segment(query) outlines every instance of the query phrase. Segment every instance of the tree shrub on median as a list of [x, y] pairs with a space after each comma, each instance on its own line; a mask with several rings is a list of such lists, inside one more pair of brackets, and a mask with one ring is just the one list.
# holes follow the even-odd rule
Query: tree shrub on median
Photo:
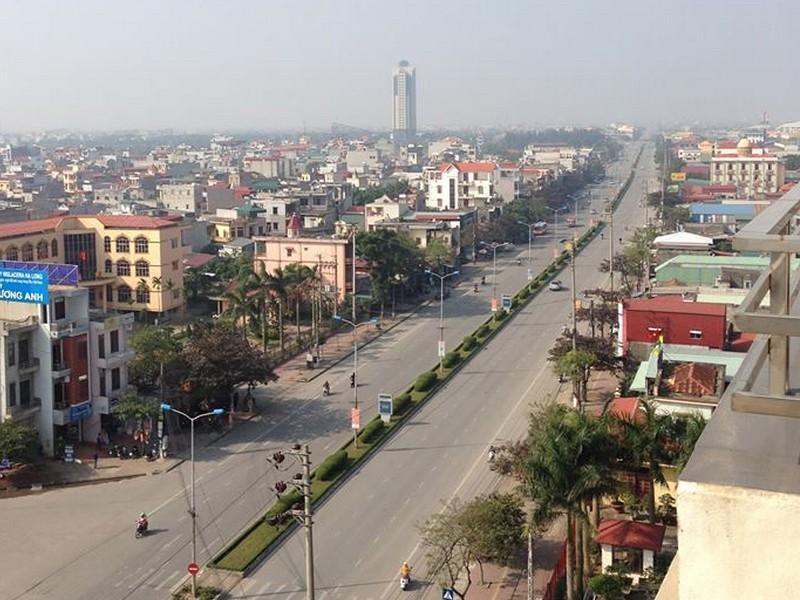
[[495, 321], [500, 322], [504, 320], [508, 315], [508, 313], [506, 310], [502, 309], [495, 313], [494, 317]]
[[322, 481], [331, 481], [340, 473], [345, 469], [348, 463], [348, 456], [346, 450], [343, 449], [336, 452], [325, 459], [316, 470], [315, 474], [318, 479]]
[[380, 437], [384, 430], [385, 426], [383, 421], [379, 418], [378, 419], [374, 419], [368, 423], [359, 436], [362, 441], [367, 444], [370, 444]]
[[302, 495], [297, 489], [293, 489], [279, 497], [270, 511], [271, 514], [276, 515], [283, 513], [291, 509], [294, 504], [304, 501]]
[[407, 392], [406, 392], [399, 395], [393, 399], [393, 415], [398, 416], [403, 414], [411, 405], [411, 395]]
[[483, 324], [478, 328], [477, 332], [477, 336], [481, 337], [485, 337], [489, 334], [490, 328], [488, 324]]
[[429, 390], [436, 382], [438, 377], [436, 373], [432, 371], [428, 371], [419, 375], [416, 381], [414, 386], [414, 390], [420, 392], [425, 392]]
[[457, 365], [461, 361], [461, 357], [460, 353], [456, 352], [448, 352], [443, 359], [443, 366], [448, 369], [452, 368]]
[[477, 339], [472, 335], [467, 335], [463, 340], [462, 345], [462, 349], [468, 352], [474, 349], [477, 345]]

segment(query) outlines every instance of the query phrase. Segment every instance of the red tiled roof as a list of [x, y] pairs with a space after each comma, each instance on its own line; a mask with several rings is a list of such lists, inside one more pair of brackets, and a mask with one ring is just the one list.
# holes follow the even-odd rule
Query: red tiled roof
[[16, 222], [9, 223], [0, 225], [0, 239], [45, 232], [54, 230], [65, 217], [63, 216], [54, 217]]
[[96, 217], [105, 227], [118, 228], [149, 229], [159, 229], [176, 225], [176, 220], [157, 217], [130, 215], [97, 215]]
[[652, 311], [677, 314], [693, 314], [711, 316], [726, 317], [726, 305], [721, 304], [700, 302], [684, 301], [680, 295], [665, 295], [651, 298], [629, 299], [623, 300], [624, 310], [641, 312]]
[[450, 166], [454, 166], [458, 170], [462, 172], [493, 172], [498, 166], [492, 162], [459, 162], [457, 163], [445, 163], [441, 165], [441, 171], [447, 170]]
[[661, 549], [665, 532], [666, 526], [627, 520], [605, 519], [601, 521], [595, 540], [599, 544], [605, 544], [618, 547], [641, 549], [659, 552]]
[[669, 379], [670, 388], [673, 392], [678, 393], [687, 394], [699, 397], [716, 395], [717, 385], [717, 368], [711, 365], [696, 363], [684, 363], [675, 367], [673, 374]]
[[206, 254], [200, 253], [192, 253], [183, 258], [183, 265], [186, 267], [193, 268], [197, 269], [202, 267], [215, 258], [215, 255]]
[[609, 404], [606, 412], [611, 415], [627, 420], [631, 421], [635, 420], [639, 412], [640, 404], [640, 399], [637, 397], [621, 397], [613, 399]]

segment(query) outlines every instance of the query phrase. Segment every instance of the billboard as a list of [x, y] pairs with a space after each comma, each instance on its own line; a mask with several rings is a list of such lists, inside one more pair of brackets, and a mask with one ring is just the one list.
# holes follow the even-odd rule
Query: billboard
[[671, 174], [671, 181], [676, 182], [681, 181], [686, 181], [687, 177], [686, 173], [684, 172], [674, 172], [672, 173]]
[[0, 270], [0, 301], [41, 304], [48, 303], [49, 299], [48, 289], [49, 279], [48, 272], [42, 271], [12, 268], [2, 266]]

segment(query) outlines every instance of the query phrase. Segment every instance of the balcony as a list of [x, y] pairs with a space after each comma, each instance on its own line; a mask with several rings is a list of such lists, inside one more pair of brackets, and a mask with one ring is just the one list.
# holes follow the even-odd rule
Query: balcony
[[38, 316], [30, 316], [21, 320], [2, 320], [2, 327], [4, 332], [9, 332], [23, 333], [34, 330], [38, 327], [39, 321]]
[[52, 371], [51, 371], [53, 379], [58, 379], [62, 378], [67, 377], [71, 374], [71, 368], [67, 366], [63, 363], [55, 363], [52, 367]]
[[19, 360], [18, 371], [20, 375], [34, 372], [39, 369], [40, 363], [40, 359], [35, 357], [24, 360]]
[[40, 397], [34, 397], [25, 402], [21, 402], [9, 410], [12, 420], [17, 421], [23, 421], [32, 417], [41, 410], [41, 406], [42, 402]]
[[108, 369], [118, 367], [131, 361], [135, 356], [135, 351], [129, 347], [128, 349], [115, 353], [107, 353], [106, 356], [97, 358], [96, 363], [97, 367]]
[[49, 324], [49, 327], [51, 338], [58, 339], [88, 332], [88, 319], [78, 319], [76, 320], [63, 320], [55, 321]]
[[[800, 370], [791, 367], [800, 361], [800, 279], [790, 271], [790, 260], [800, 249], [800, 237], [792, 228], [793, 219], [800, 209], [800, 185], [766, 208], [734, 237], [735, 250], [768, 253], [771, 262], [753, 285], [743, 303], [733, 314], [734, 325], [744, 331], [760, 334], [749, 350], [734, 380], [727, 389], [679, 479], [677, 504], [679, 524], [679, 572], [677, 596], [665, 595], [658, 598], [778, 598], [795, 597], [797, 541], [800, 536], [800, 465]], [[768, 292], [771, 300], [768, 310], [759, 308]]]

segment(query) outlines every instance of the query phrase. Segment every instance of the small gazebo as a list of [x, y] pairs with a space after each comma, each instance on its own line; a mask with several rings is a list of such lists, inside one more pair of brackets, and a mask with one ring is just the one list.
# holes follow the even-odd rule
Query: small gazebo
[[654, 567], [655, 554], [661, 551], [665, 530], [665, 526], [629, 520], [603, 519], [600, 524], [595, 540], [601, 546], [601, 561], [603, 573], [610, 567], [621, 563], [628, 567], [633, 582], [637, 584], [639, 579], [646, 569]]

